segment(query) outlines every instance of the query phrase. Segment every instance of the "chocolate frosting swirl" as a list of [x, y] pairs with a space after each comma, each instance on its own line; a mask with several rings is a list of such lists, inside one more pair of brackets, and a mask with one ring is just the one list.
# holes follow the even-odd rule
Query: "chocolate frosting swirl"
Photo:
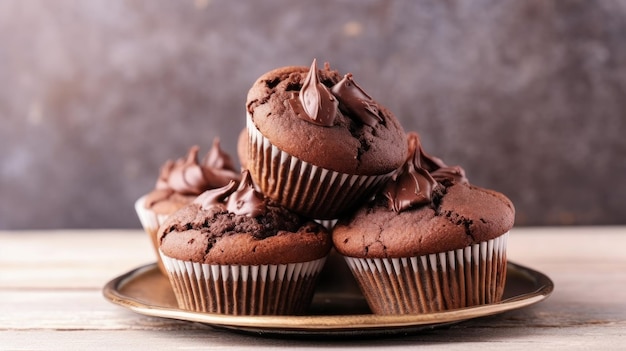
[[336, 96], [340, 103], [340, 109], [344, 109], [350, 115], [357, 117], [361, 123], [374, 127], [378, 123], [383, 122], [383, 119], [380, 117], [377, 103], [361, 88], [356, 84], [352, 78], [352, 74], [348, 73], [336, 84], [331, 88], [331, 92]]
[[400, 212], [416, 206], [431, 203], [433, 191], [438, 187], [438, 183], [430, 174], [430, 173], [421, 166], [422, 162], [421, 148], [415, 146], [410, 152], [409, 157], [405, 163], [387, 184], [382, 193], [387, 199], [388, 208], [396, 212]]
[[[329, 127], [333, 126], [338, 109], [353, 119], [372, 127], [384, 121], [379, 112], [378, 104], [361, 88], [353, 81], [351, 73], [346, 74], [341, 80], [329, 88], [320, 81], [315, 58], [304, 80], [297, 99], [293, 97], [288, 102], [299, 117], [307, 121], [322, 126]], [[325, 69], [329, 69], [328, 63]]]
[[336, 115], [338, 102], [325, 85], [321, 83], [318, 75], [317, 64], [315, 58], [303, 83], [299, 96], [299, 100], [305, 113], [309, 118], [311, 122], [319, 125], [328, 127], [333, 125]]
[[[236, 168], [233, 160], [227, 153], [222, 150], [220, 146], [220, 142], [219, 138], [215, 138], [212, 147], [203, 159], [202, 164], [204, 167], [218, 173], [220, 172], [227, 173], [231, 175], [236, 172]], [[228, 182], [224, 178], [220, 182], [224, 184]], [[240, 175], [236, 175], [237, 180]]]
[[242, 171], [242, 178], [238, 185], [235, 180], [231, 180], [227, 185], [219, 188], [206, 191], [196, 198], [193, 202], [200, 205], [204, 209], [216, 208], [219, 210], [224, 210], [237, 215], [243, 215], [251, 217], [256, 217], [265, 214], [267, 210], [267, 204], [263, 195], [256, 190], [248, 170]]
[[[421, 164], [423, 168], [427, 170], [436, 181], [445, 185], [449, 185], [451, 183], [455, 183], [470, 184], [466, 177], [464, 169], [459, 166], [447, 166], [440, 158], [430, 155], [423, 150], [418, 134], [414, 132], [409, 132], [407, 135], [410, 151], [412, 147], [418, 148], [421, 155]], [[411, 146], [412, 143], [415, 146]]]
[[185, 159], [179, 159], [174, 162], [169, 159], [163, 166], [156, 184], [156, 190], [170, 190], [185, 195], [197, 195], [209, 189], [224, 186], [230, 181], [239, 179], [239, 175], [235, 169], [233, 162], [229, 155], [222, 151], [219, 145], [219, 139], [215, 138], [211, 149], [203, 159], [202, 163], [198, 162], [199, 147], [196, 145], [191, 147]]
[[409, 157], [405, 163], [392, 178], [387, 184], [382, 193], [387, 200], [387, 207], [396, 212], [400, 212], [421, 205], [425, 205], [432, 202], [434, 192], [441, 187], [448, 186], [454, 183], [469, 183], [462, 168], [458, 166], [450, 167], [446, 165], [441, 159], [429, 155], [423, 151], [419, 137], [417, 133], [411, 132], [407, 134], [409, 153]]

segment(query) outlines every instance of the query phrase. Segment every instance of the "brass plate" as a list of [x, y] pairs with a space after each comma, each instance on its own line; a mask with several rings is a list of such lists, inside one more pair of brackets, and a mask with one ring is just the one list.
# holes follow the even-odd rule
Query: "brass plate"
[[507, 279], [503, 302], [437, 313], [406, 315], [376, 315], [371, 313], [363, 297], [348, 272], [335, 269], [323, 271], [308, 315], [300, 316], [238, 316], [192, 312], [179, 309], [167, 278], [162, 275], [155, 264], [139, 267], [111, 280], [103, 288], [104, 297], [114, 303], [144, 315], [168, 318], [203, 323], [215, 327], [270, 336], [295, 336], [299, 337], [322, 336], [376, 336], [414, 333], [471, 319], [505, 312], [534, 304], [547, 298], [553, 290], [554, 284], [546, 275], [521, 265], [508, 262]]

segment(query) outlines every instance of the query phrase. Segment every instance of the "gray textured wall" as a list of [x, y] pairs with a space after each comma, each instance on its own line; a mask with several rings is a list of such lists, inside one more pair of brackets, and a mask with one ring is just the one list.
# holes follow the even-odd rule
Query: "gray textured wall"
[[199, 144], [205, 153], [215, 136], [221, 137], [224, 148], [234, 156], [236, 135], [244, 125], [244, 103], [247, 90], [260, 73], [287, 64], [309, 65], [314, 57], [344, 72], [352, 72], [360, 85], [398, 115], [406, 129], [421, 133], [426, 150], [450, 163], [463, 165], [472, 183], [502, 191], [517, 204], [517, 225], [626, 224], [624, 205], [626, 197], [626, 19], [626, 1], [487, 1], [365, 1], [359, 0], [294, 2], [285, 0], [263, 1], [227, 1], [3, 0], [0, 7], [0, 229], [27, 228], [57, 228], [140, 227], [132, 207], [133, 201], [152, 187], [164, 159], [182, 156], [190, 145]]

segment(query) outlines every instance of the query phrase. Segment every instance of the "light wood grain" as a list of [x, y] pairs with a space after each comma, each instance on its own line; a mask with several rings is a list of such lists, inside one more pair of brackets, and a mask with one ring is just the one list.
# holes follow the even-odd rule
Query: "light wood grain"
[[381, 348], [400, 349], [418, 345], [425, 349], [467, 350], [538, 349], [624, 349], [626, 339], [626, 227], [580, 227], [576, 228], [521, 228], [513, 230], [509, 243], [509, 259], [547, 274], [555, 283], [555, 292], [547, 300], [531, 307], [465, 322], [450, 327], [416, 335], [375, 340], [352, 340], [348, 341], [272, 339], [234, 333], [192, 323], [144, 316], [110, 303], [102, 297], [101, 290], [106, 282], [126, 271], [154, 260], [148, 239], [143, 232], [136, 230], [88, 230], [0, 232], [0, 350], [142, 349], [160, 350], [193, 349], [251, 350], [300, 347], [305, 348], [330, 347], [341, 349]]

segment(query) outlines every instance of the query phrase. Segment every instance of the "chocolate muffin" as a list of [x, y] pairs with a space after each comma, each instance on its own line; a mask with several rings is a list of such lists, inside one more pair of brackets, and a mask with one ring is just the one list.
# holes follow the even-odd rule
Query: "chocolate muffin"
[[286, 207], [306, 216], [321, 219], [332, 219], [349, 210], [372, 195], [406, 159], [406, 135], [396, 117], [386, 108], [374, 100], [355, 83], [351, 74], [341, 75], [327, 64], [318, 70], [315, 59], [310, 68], [297, 66], [282, 67], [263, 74], [252, 86], [247, 95], [247, 127], [249, 135], [248, 150], [248, 168], [254, 180], [266, 195]]
[[333, 242], [337, 251], [345, 257], [373, 312], [383, 314], [427, 313], [501, 301], [506, 272], [506, 245], [508, 234], [514, 223], [514, 206], [502, 193], [470, 185], [462, 168], [446, 166], [441, 160], [424, 153], [416, 133], [408, 133], [410, 156], [397, 174], [373, 200], [348, 217], [339, 220], [333, 230]]
[[243, 171], [241, 183], [232, 181], [226, 186], [206, 192], [168, 218], [160, 228], [158, 233], [161, 255], [180, 308], [193, 311], [242, 315], [283, 315], [304, 313], [312, 298], [316, 279], [332, 246], [330, 234], [323, 226], [290, 211], [257, 192], [247, 171]]
[[159, 227], [168, 216], [191, 202], [204, 191], [224, 186], [232, 180], [239, 180], [240, 172], [236, 171], [231, 157], [220, 148], [219, 139], [215, 138], [212, 147], [200, 163], [198, 160], [199, 146], [192, 146], [189, 150], [187, 156], [176, 161], [168, 160], [162, 167], [154, 189], [146, 195], [140, 197], [135, 203], [135, 208], [143, 228], [150, 237], [152, 243], [156, 253], [159, 268], [164, 272], [164, 268], [158, 254], [158, 245], [156, 239], [156, 234]]

